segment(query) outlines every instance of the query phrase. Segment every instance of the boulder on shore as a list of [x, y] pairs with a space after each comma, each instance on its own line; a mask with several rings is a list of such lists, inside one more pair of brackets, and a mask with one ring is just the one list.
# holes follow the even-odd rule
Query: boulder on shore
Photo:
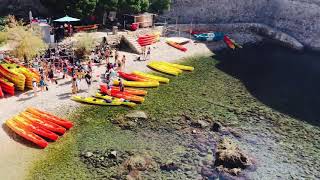
[[226, 138], [219, 142], [219, 143], [217, 147], [216, 155], [216, 159], [214, 165], [218, 171], [227, 173], [232, 175], [235, 176], [240, 175], [241, 171], [245, 169], [253, 164], [251, 159], [233, 142], [229, 139]]
[[143, 111], [132, 111], [130, 112], [124, 116], [128, 119], [141, 120], [147, 120], [148, 118], [147, 114]]

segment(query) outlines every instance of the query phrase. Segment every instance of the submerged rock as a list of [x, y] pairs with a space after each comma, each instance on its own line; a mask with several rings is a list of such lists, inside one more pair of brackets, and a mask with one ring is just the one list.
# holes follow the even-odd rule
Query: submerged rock
[[191, 123], [192, 128], [193, 127], [198, 128], [203, 128], [203, 129], [208, 127], [209, 125], [209, 123], [203, 120], [198, 120]]
[[152, 169], [154, 167], [154, 163], [151, 157], [149, 156], [133, 155], [135, 156], [132, 156], [127, 160], [124, 162], [124, 166], [127, 170], [132, 171], [134, 170], [143, 171], [150, 169]]
[[116, 159], [117, 157], [117, 151], [112, 151], [108, 154], [108, 158], [111, 158]]
[[215, 132], [219, 132], [221, 130], [222, 126], [219, 122], [214, 122], [211, 127], [211, 130]]
[[217, 169], [217, 170], [221, 172], [225, 172], [230, 174], [236, 176], [240, 174], [242, 170], [252, 165], [252, 162], [250, 158], [234, 143], [230, 140], [225, 138], [218, 144], [216, 154], [216, 159], [214, 165]]
[[144, 111], [132, 111], [126, 115], [124, 116], [129, 119], [142, 120], [147, 120], [148, 118], [148, 117]]
[[179, 167], [173, 162], [169, 162], [171, 163], [167, 163], [160, 166], [160, 169], [164, 171], [175, 171], [179, 169]]
[[94, 155], [93, 154], [92, 152], [86, 152], [85, 155], [86, 158], [88, 158]]

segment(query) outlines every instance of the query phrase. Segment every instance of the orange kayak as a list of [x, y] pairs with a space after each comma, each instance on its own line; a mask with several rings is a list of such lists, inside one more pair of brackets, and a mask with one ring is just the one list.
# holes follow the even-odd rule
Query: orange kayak
[[21, 116], [15, 116], [13, 119], [18, 123], [23, 125], [24, 127], [25, 125], [25, 129], [38, 135], [42, 137], [48, 138], [49, 139], [55, 141], [57, 140], [59, 136], [56, 134], [46, 129], [42, 128], [39, 126], [32, 124], [31, 121], [30, 121], [26, 119]]
[[101, 87], [101, 93], [104, 94], [110, 95], [117, 98], [121, 98], [127, 100], [137, 102], [142, 102], [140, 103], [144, 102], [145, 99], [142, 97], [131, 94], [126, 92], [122, 92], [118, 90], [111, 89], [111, 94], [108, 94], [107, 89], [108, 88]]
[[7, 93], [11, 95], [14, 95], [15, 94], [14, 89], [15, 91], [14, 84], [10, 82], [6, 79], [0, 76], [0, 87], [2, 88], [3, 92]]
[[68, 129], [71, 129], [69, 128], [73, 127], [73, 123], [72, 122], [58, 117], [53, 115], [37, 109], [35, 108], [30, 107], [26, 109], [26, 111], [40, 118], [40, 119], [42, 118], [48, 121], [52, 122], [56, 124], [64, 127]]
[[40, 119], [39, 117], [34, 115], [27, 112], [24, 112], [20, 113], [20, 116], [27, 119], [27, 120], [31, 121], [32, 124], [36, 125], [51, 131], [56, 133], [63, 134], [66, 132], [66, 129], [56, 124], [51, 122], [44, 119]]
[[171, 46], [184, 52], [187, 51], [187, 48], [186, 48], [179, 44], [171, 41], [167, 41], [167, 44]]
[[[138, 89], [130, 88], [126, 88], [125, 87], [124, 92], [134, 95], [144, 96], [147, 95], [147, 91]], [[112, 86], [111, 90], [112, 89], [113, 90], [120, 91], [120, 88], [116, 86]], [[103, 84], [99, 86], [101, 87], [99, 88], [107, 89], [107, 85]]]
[[6, 125], [12, 130], [20, 136], [34, 143], [40, 147], [43, 148], [47, 147], [48, 144], [49, 143], [37, 135], [25, 129], [25, 126], [21, 124], [16, 122], [12, 119], [10, 119], [6, 121]]
[[152, 80], [139, 76], [136, 75], [131, 73], [118, 72], [119, 76], [127, 80], [134, 81], [141, 81], [145, 82], [148, 81], [152, 81]]

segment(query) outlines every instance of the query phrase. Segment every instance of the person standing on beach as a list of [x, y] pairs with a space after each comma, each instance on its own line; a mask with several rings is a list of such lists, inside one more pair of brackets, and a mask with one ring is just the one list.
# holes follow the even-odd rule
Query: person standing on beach
[[121, 70], [122, 72], [125, 68], [126, 62], [126, 57], [127, 56], [123, 55], [121, 63]]
[[89, 71], [86, 71], [86, 72], [85, 76], [84, 76], [87, 83], [88, 87], [89, 88], [91, 84], [91, 77]]
[[77, 88], [76, 79], [77, 79], [75, 74], [72, 78], [72, 94], [77, 94]]
[[119, 53], [116, 49], [115, 51], [115, 62], [114, 60], [115, 64], [118, 60], [119, 56]]
[[76, 78], [76, 89], [78, 93], [80, 90], [80, 84], [82, 77], [82, 73], [80, 71], [80, 69], [76, 71], [76, 76], [75, 74]]
[[117, 57], [116, 65], [117, 69], [115, 70], [120, 71], [121, 71], [122, 67], [122, 60], [118, 58]]
[[118, 79], [119, 83], [119, 87], [121, 92], [124, 92], [124, 86], [123, 82], [121, 78]]
[[40, 84], [39, 82], [41, 92], [45, 91], [44, 90], [45, 85], [45, 81], [43, 75], [41, 75], [40, 80]]
[[145, 56], [145, 61], [150, 59], [151, 55], [151, 48], [149, 47], [147, 52]]
[[52, 68], [51, 68], [48, 73], [48, 76], [51, 83], [54, 83], [54, 78], [53, 80], [54, 76], [54, 73]]
[[37, 96], [37, 88], [38, 90], [37, 86], [37, 82], [35, 78], [33, 78], [32, 81], [32, 85], [34, 93], [34, 96]]
[[110, 52], [109, 48], [107, 48], [105, 53], [106, 63], [107, 65], [109, 63], [110, 59]]
[[142, 46], [142, 52], [143, 60], [146, 54], [146, 46]]
[[63, 68], [63, 79], [65, 79], [67, 75], [68, 71], [67, 66], [68, 65], [64, 62], [62, 66], [63, 66], [62, 70]]

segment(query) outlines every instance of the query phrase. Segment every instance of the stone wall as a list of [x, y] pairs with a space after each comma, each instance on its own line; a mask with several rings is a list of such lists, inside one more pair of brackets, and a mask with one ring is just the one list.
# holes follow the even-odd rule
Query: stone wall
[[320, 50], [320, 0], [173, 0], [173, 4], [170, 11], [165, 13], [168, 17], [179, 17], [179, 23], [190, 23], [193, 18], [193, 23], [261, 23], [267, 25], [285, 33], [295, 38], [309, 48]]

